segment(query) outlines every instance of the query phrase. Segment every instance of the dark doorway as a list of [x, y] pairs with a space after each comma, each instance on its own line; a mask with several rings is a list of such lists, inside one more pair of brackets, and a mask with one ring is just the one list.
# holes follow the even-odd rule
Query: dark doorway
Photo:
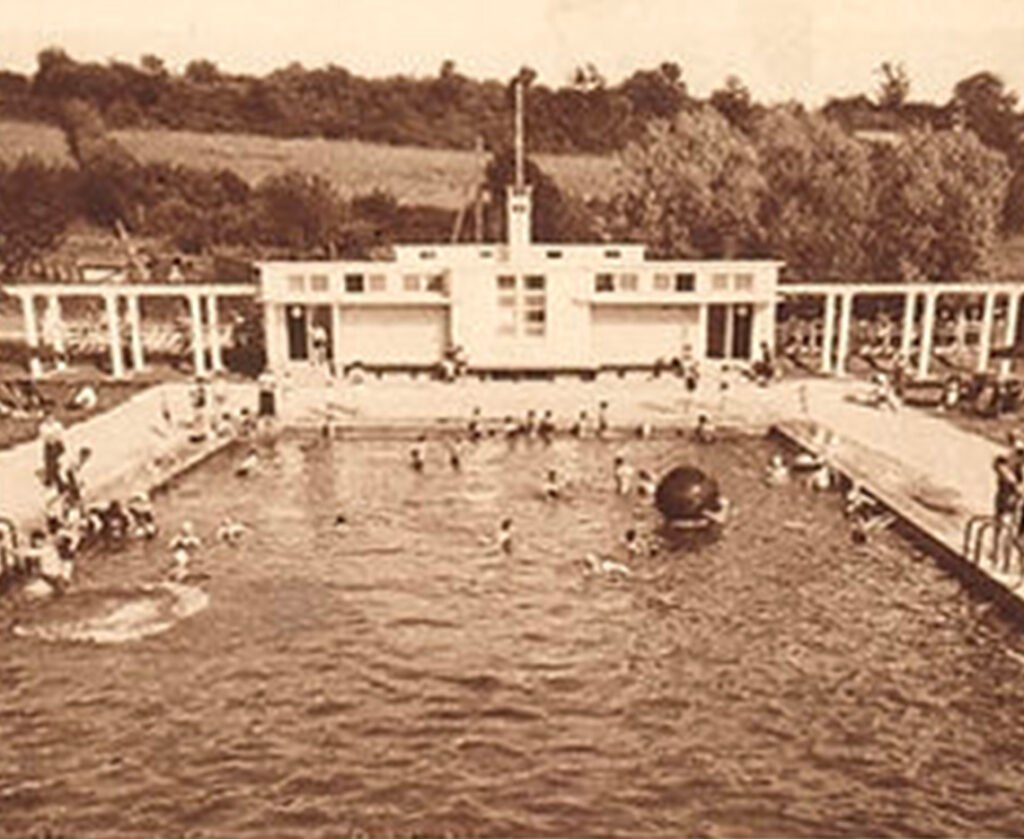
[[309, 356], [307, 316], [306, 307], [302, 305], [289, 305], [287, 309], [287, 320], [288, 354], [289, 360], [307, 360]]
[[708, 305], [707, 340], [706, 354], [709, 359], [721, 359], [725, 357], [727, 342], [726, 338], [727, 312], [727, 306], [723, 304], [712, 304]]

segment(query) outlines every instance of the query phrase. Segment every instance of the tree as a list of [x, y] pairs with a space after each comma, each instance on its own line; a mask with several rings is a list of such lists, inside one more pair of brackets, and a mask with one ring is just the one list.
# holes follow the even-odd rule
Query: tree
[[26, 265], [44, 254], [58, 241], [77, 212], [78, 198], [78, 175], [72, 168], [50, 166], [35, 157], [22, 157], [13, 167], [0, 162], [0, 277], [15, 278]]
[[[584, 205], [574, 197], [563, 192], [554, 181], [528, 158], [525, 162], [525, 180], [532, 188], [532, 239], [541, 242], [571, 242], [592, 240], [594, 234], [594, 221]], [[486, 168], [484, 177], [486, 192], [492, 197], [486, 208], [485, 224], [491, 240], [505, 241], [507, 237], [505, 196], [510, 185], [514, 183], [515, 157], [510, 148], [493, 155]]]
[[760, 203], [766, 184], [759, 170], [756, 150], [748, 138], [731, 126], [716, 110], [707, 107], [680, 113], [673, 122], [652, 123], [643, 139], [630, 144], [620, 157], [620, 173], [612, 203], [613, 225], [626, 235], [642, 239], [656, 256], [664, 257], [708, 257], [757, 252], [761, 238]]
[[900, 143], [877, 149], [873, 163], [876, 193], [871, 249], [874, 255], [875, 276], [890, 279], [915, 280], [960, 280], [984, 276], [996, 238], [1010, 174], [1004, 155], [985, 147], [972, 133], [952, 131], [908, 130]]
[[885, 61], [876, 69], [875, 73], [881, 77], [877, 91], [877, 99], [879, 107], [890, 110], [899, 110], [907, 101], [911, 85], [909, 76], [903, 64]]
[[713, 91], [709, 99], [709, 104], [725, 117], [733, 126], [748, 134], [753, 130], [757, 110], [754, 104], [749, 90], [736, 75], [731, 75], [726, 78], [724, 87]]
[[956, 83], [951, 105], [957, 110], [965, 126], [976, 133], [982, 142], [1009, 155], [1017, 153], [1020, 142], [1021, 125], [1015, 112], [1018, 97], [1011, 91], [1007, 91], [1001, 78], [988, 71], [977, 73]]
[[791, 107], [778, 107], [771, 110], [758, 122], [755, 138], [766, 188], [761, 206], [764, 240], [771, 254], [785, 261], [788, 272], [797, 277], [818, 280], [853, 279], [870, 275], [871, 265], [868, 243], [873, 209], [873, 187], [869, 148], [820, 114], [810, 115]]
[[269, 176], [257, 186], [255, 197], [259, 205], [260, 219], [259, 234], [262, 242], [279, 247], [285, 247], [304, 254], [328, 254], [335, 243], [344, 217], [344, 209], [332, 185], [322, 177], [291, 170], [282, 174]]

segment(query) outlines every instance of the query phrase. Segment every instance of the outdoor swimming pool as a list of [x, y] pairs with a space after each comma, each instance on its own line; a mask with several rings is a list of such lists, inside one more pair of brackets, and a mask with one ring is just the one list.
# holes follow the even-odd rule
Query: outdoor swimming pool
[[[203, 586], [210, 604], [160, 634], [123, 644], [53, 643], [4, 633], [0, 641], [0, 833], [22, 835], [49, 829], [76, 836], [591, 835], [1004, 835], [1024, 832], [1019, 793], [1024, 786], [1024, 643], [1018, 629], [891, 533], [858, 549], [842, 523], [838, 500], [794, 485], [770, 490], [759, 480], [772, 445], [758, 438], [705, 448], [671, 440], [625, 444], [633, 463], [661, 470], [686, 460], [714, 473], [736, 506], [736, 521], [718, 543], [632, 563], [636, 578], [619, 582], [583, 574], [581, 560], [590, 551], [612, 552], [628, 526], [654, 527], [653, 510], [612, 493], [611, 461], [620, 444], [582, 441], [509, 445], [491, 440], [467, 451], [459, 474], [432, 448], [424, 475], [406, 467], [408, 443], [287, 439], [267, 453], [261, 472], [243, 480], [232, 475], [237, 452], [219, 456], [156, 502], [165, 529], [160, 542], [89, 561], [81, 570], [80, 588], [101, 589], [157, 580], [167, 560], [166, 539], [181, 521], [191, 518], [208, 541], [199, 562], [213, 577]], [[212, 543], [211, 532], [229, 511], [254, 527], [237, 549]], [[549, 466], [573, 481], [566, 502], [544, 503], [536, 489]], [[511, 557], [485, 546], [505, 514], [516, 519], [516, 543]], [[15, 615], [7, 604], [2, 619], [41, 622], [46, 609]], [[351, 522], [339, 531], [333, 521], [342, 510]]]

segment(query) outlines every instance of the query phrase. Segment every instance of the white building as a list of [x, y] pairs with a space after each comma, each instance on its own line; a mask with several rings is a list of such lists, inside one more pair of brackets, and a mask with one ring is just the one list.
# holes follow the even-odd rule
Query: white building
[[593, 371], [611, 367], [649, 366], [690, 353], [698, 359], [752, 359], [763, 341], [774, 344], [774, 317], [779, 261], [659, 261], [646, 259], [642, 246], [633, 244], [552, 244], [532, 242], [530, 188], [512, 186], [507, 201], [508, 244], [453, 244], [398, 246], [391, 261], [280, 261], [259, 263], [260, 293], [264, 304], [269, 367], [280, 373], [311, 358], [314, 327], [320, 327], [328, 335], [328, 354], [338, 368], [356, 361], [368, 367], [425, 367], [435, 365], [447, 349], [462, 346], [472, 371]]

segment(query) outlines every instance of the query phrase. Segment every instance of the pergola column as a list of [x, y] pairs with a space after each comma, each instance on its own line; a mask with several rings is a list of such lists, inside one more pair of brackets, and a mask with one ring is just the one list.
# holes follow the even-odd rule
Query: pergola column
[[341, 311], [341, 307], [333, 302], [330, 308], [331, 320], [332, 363], [334, 374], [339, 375], [342, 368], [341, 355], [341, 332], [342, 326]]
[[826, 292], [825, 299], [821, 367], [822, 372], [827, 373], [832, 372], [832, 357], [834, 337], [835, 305], [835, 295]]
[[900, 345], [900, 353], [904, 359], [909, 361], [912, 345], [915, 311], [917, 299], [917, 292], [907, 292], [904, 298], [904, 307]]
[[987, 370], [991, 348], [992, 329], [994, 316], [995, 293], [991, 290], [985, 293], [979, 345], [979, 353], [977, 363], [977, 372], [983, 372]]
[[188, 295], [191, 325], [191, 333], [193, 353], [194, 374], [198, 376], [205, 374], [205, 352], [202, 333], [202, 314], [199, 294], [193, 293]]
[[63, 371], [66, 367], [65, 355], [66, 351], [65, 337], [59, 295], [52, 294], [47, 297], [47, 307], [46, 322], [49, 333], [48, 338], [52, 343], [56, 358], [56, 370]]
[[118, 297], [114, 294], [105, 294], [104, 298], [108, 325], [108, 332], [112, 374], [117, 379], [123, 378], [125, 374], [122, 350], [118, 306]]
[[695, 346], [693, 348], [693, 355], [694, 359], [702, 359], [706, 357], [707, 349], [708, 304], [702, 304], [697, 307], [697, 320]]
[[922, 331], [920, 343], [917, 371], [918, 378], [923, 378], [928, 375], [932, 351], [937, 298], [939, 294], [926, 291], [924, 295], [924, 309], [922, 323]]
[[218, 300], [217, 296], [212, 293], [207, 296], [208, 331], [211, 354], [211, 364], [213, 371], [219, 373], [223, 371], [222, 350], [219, 331]]
[[1007, 318], [1004, 336], [1004, 345], [1011, 354], [1000, 362], [1000, 377], [1008, 377], [1012, 370], [1012, 357], [1013, 349], [1016, 343], [1020, 296], [1018, 292], [1013, 291], [1008, 294], [1007, 303]]
[[20, 298], [23, 311], [25, 327], [25, 340], [31, 352], [29, 363], [29, 374], [34, 378], [42, 375], [41, 361], [38, 356], [39, 342], [38, 324], [36, 318], [34, 294], [22, 294]]
[[145, 366], [144, 353], [141, 330], [141, 323], [138, 294], [130, 294], [126, 296], [128, 322], [130, 330], [130, 340], [132, 367], [135, 372], [141, 372]]
[[845, 365], [849, 350], [849, 345], [853, 297], [852, 293], [847, 292], [841, 295], [841, 304], [837, 354], [835, 372], [839, 374], [845, 373]]

